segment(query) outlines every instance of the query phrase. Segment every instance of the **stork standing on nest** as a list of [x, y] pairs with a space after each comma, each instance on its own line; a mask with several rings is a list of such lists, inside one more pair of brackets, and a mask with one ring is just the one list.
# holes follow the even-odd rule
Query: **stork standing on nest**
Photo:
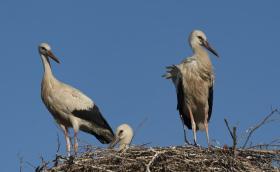
[[70, 150], [71, 145], [68, 133], [68, 128], [72, 127], [74, 131], [74, 150], [76, 154], [78, 150], [78, 143], [77, 134], [79, 130], [86, 132], [95, 136], [101, 143], [106, 144], [110, 143], [114, 137], [113, 131], [105, 119], [100, 112], [96, 104], [88, 97], [80, 91], [66, 84], [59, 81], [53, 76], [50, 64], [50, 58], [54, 60], [55, 62], [60, 63], [58, 59], [51, 51], [50, 47], [47, 43], [43, 43], [39, 45], [39, 53], [41, 57], [44, 69], [44, 73], [43, 78], [41, 85], [41, 97], [43, 101], [47, 108], [63, 131], [65, 136], [66, 142], [66, 148], [69, 157], [70, 155]]
[[184, 124], [189, 128], [187, 129], [192, 129], [194, 138], [194, 144], [197, 145], [196, 132], [198, 130], [205, 130], [207, 138], [208, 146], [210, 146], [210, 143], [208, 129], [208, 123], [210, 119], [212, 111], [213, 97], [214, 71], [213, 73], [212, 65], [207, 52], [204, 48], [208, 49], [211, 52], [218, 57], [217, 53], [210, 45], [207, 40], [206, 35], [202, 31], [198, 30], [194, 30], [190, 35], [189, 40], [190, 45], [194, 53], [192, 56], [182, 61], [180, 64], [167, 67], [168, 71], [164, 76], [167, 79], [172, 79], [176, 89], [177, 95], [177, 109], [179, 112], [183, 124], [185, 141], [189, 144], [187, 139]]

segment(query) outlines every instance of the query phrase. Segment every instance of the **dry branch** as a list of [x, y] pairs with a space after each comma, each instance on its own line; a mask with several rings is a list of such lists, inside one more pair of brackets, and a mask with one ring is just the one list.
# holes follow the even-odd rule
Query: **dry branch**
[[233, 142], [233, 148], [232, 146], [233, 151], [236, 151], [237, 145], [237, 138], [236, 131], [236, 127], [234, 126], [232, 130], [230, 129], [227, 119], [224, 119], [225, 123], [230, 134], [232, 138]]
[[275, 113], [279, 114], [279, 113], [278, 109], [273, 109], [265, 118], [256, 125], [253, 127], [252, 127], [247, 131], [248, 135], [245, 141], [245, 142], [242, 147], [243, 149], [246, 148], [246, 147], [248, 143], [248, 142], [255, 131], [262, 126], [269, 122], [269, 120]]
[[252, 149], [256, 148], [261, 149], [275, 149], [273, 150], [277, 149], [280, 150], [280, 138], [276, 139], [275, 139], [269, 143], [267, 143], [259, 144], [248, 147], [248, 149]]

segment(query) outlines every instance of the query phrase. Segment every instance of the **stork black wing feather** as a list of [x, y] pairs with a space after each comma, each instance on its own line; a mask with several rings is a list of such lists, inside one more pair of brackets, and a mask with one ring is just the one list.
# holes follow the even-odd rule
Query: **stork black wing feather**
[[212, 112], [213, 100], [213, 86], [212, 84], [209, 88], [208, 104], [209, 108], [208, 113], [208, 119], [207, 119], [209, 123], [211, 116]]
[[189, 113], [187, 108], [185, 96], [183, 86], [183, 82], [181, 77], [178, 77], [177, 87], [176, 91], [177, 89], [177, 111], [178, 109], [181, 117], [181, 121], [182, 119], [184, 123], [188, 128], [188, 129], [192, 129], [190, 117], [189, 119]]
[[[103, 143], [109, 143], [113, 137], [114, 135], [113, 131], [108, 123], [102, 115], [99, 109], [95, 104], [94, 106], [87, 110], [75, 110], [71, 113], [75, 116], [82, 119], [87, 121], [91, 123], [96, 126], [100, 127], [100, 128], [109, 130], [111, 135], [110, 138], [111, 139], [107, 139], [102, 136], [97, 134], [90, 130], [86, 129], [83, 130], [89, 130], [85, 132], [88, 132], [94, 135], [95, 135], [98, 140]], [[82, 127], [81, 129], [83, 129]]]

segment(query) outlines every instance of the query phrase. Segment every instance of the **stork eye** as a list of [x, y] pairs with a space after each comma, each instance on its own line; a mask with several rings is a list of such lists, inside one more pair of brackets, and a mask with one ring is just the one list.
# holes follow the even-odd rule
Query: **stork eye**
[[196, 36], [202, 41], [203, 40], [202, 36]]
[[120, 130], [118, 134], [120, 136], [123, 132], [123, 130]]
[[41, 47], [42, 50], [46, 51], [47, 49], [45, 47]]

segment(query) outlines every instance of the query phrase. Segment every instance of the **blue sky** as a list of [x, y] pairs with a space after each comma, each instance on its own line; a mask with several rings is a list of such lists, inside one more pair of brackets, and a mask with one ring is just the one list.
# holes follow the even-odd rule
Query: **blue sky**
[[[219, 54], [220, 60], [211, 55], [216, 75], [213, 112], [210, 124], [210, 137], [218, 141], [222, 144], [232, 144], [223, 120], [226, 117], [231, 123], [238, 126], [238, 134], [261, 119], [270, 112], [270, 107], [279, 107], [280, 69], [280, 58], [278, 54], [280, 37], [279, 10], [280, 1], [238, 1], [233, 2], [217, 1], [213, 2], [168, 0], [154, 1], [68, 1], [64, 0], [58, 1], [0, 1], [0, 19], [1, 23], [0, 42], [1, 55], [0, 72], [1, 83], [0, 88], [1, 120], [0, 131], [1, 135], [0, 152], [1, 171], [18, 171], [19, 167], [18, 154], [34, 165], [38, 165], [40, 156], [50, 159], [55, 155], [57, 132], [62, 143], [61, 153], [65, 153], [65, 143], [62, 133], [56, 126], [52, 117], [43, 104], [40, 97], [40, 86], [43, 70], [37, 47], [40, 42], [48, 42], [52, 47], [53, 53], [62, 61], [60, 65], [53, 63], [53, 72], [58, 79], [80, 89], [95, 101], [114, 130], [120, 123], [128, 123], [135, 128], [146, 118], [144, 126], [137, 131], [133, 144], [142, 144], [151, 142], [151, 146], [183, 145], [182, 128], [176, 107], [176, 96], [174, 87], [170, 81], [164, 79], [160, 76], [165, 72], [165, 66], [178, 63], [192, 53], [187, 41], [189, 33], [194, 29], [202, 29], [206, 34], [209, 41]], [[268, 141], [279, 136], [279, 123], [262, 128], [253, 138], [254, 142]], [[80, 133], [81, 142], [99, 146], [103, 146], [91, 135]], [[198, 141], [201, 145], [206, 145], [205, 133], [198, 133]], [[34, 170], [25, 164], [24, 171]], [[192, 139], [190, 130], [187, 135]]]

